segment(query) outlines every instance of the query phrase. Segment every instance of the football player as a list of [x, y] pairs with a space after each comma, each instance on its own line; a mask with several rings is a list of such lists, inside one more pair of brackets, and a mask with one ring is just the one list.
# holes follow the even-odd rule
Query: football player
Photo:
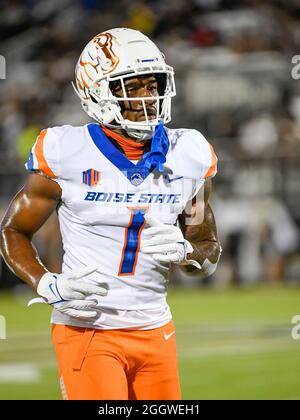
[[[163, 55], [152, 41], [140, 32], [124, 28], [116, 28], [99, 34], [86, 45], [77, 63], [75, 88], [85, 112], [96, 121], [81, 127], [67, 125], [43, 130], [33, 146], [26, 167], [29, 172], [27, 183], [12, 201], [2, 222], [1, 237], [2, 254], [8, 265], [18, 277], [31, 286], [38, 296], [31, 303], [42, 302], [53, 306], [52, 321], [53, 341], [58, 361], [60, 381], [63, 397], [67, 399], [148, 399], [156, 400], [181, 398], [177, 361], [175, 331], [169, 306], [166, 301], [167, 281], [170, 263], [201, 276], [208, 276], [215, 271], [221, 251], [212, 210], [209, 204], [211, 181], [217, 170], [217, 159], [212, 147], [198, 131], [190, 129], [170, 129], [165, 126], [171, 119], [171, 99], [176, 95], [173, 68], [167, 65]], [[58, 215], [64, 250], [62, 273], [50, 273], [40, 260], [31, 238], [55, 210]]]

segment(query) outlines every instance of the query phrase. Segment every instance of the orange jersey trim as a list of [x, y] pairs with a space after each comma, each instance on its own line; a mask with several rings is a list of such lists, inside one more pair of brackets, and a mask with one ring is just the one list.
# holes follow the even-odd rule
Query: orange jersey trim
[[207, 172], [206, 173], [204, 177], [205, 179], [214, 176], [217, 172], [217, 157], [215, 153], [212, 145], [210, 145], [211, 157], [211, 165]]
[[43, 129], [38, 137], [35, 149], [35, 153], [38, 163], [38, 169], [46, 175], [53, 178], [56, 178], [56, 176], [51, 169], [48, 164], [45, 158], [43, 149], [44, 147], [44, 139], [47, 133], [47, 129]]

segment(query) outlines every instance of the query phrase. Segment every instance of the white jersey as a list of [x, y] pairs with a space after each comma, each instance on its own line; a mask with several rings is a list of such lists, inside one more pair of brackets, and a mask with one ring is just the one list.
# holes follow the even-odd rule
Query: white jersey
[[171, 319], [171, 314], [166, 301], [166, 289], [169, 267], [156, 262], [151, 255], [140, 252], [140, 242], [143, 230], [147, 228], [144, 217], [146, 211], [164, 223], [175, 224], [178, 216], [185, 208], [187, 203], [197, 192], [207, 177], [215, 176], [217, 160], [212, 147], [198, 131], [186, 129], [166, 129], [169, 142], [163, 173], [146, 170], [144, 166], [129, 160], [108, 140], [98, 124], [89, 124], [81, 127], [63, 126], [43, 130], [34, 145], [26, 166], [29, 171], [38, 171], [53, 179], [60, 185], [62, 192], [61, 203], [58, 208], [58, 215], [63, 243], [64, 254], [62, 272], [97, 264], [99, 270], [89, 275], [86, 279], [94, 284], [104, 283], [108, 285], [108, 295], [98, 299], [99, 317], [93, 321], [80, 321], [53, 310], [52, 323], [107, 329], [122, 328], [151, 329], [163, 325]]

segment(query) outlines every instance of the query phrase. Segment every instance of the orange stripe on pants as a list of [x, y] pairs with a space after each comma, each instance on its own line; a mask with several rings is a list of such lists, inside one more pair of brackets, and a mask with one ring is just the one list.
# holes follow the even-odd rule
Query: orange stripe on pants
[[52, 325], [52, 335], [59, 366], [60, 383], [63, 384], [62, 392], [65, 399], [77, 400], [81, 399], [102, 400], [180, 400], [181, 396], [178, 373], [176, 343], [173, 324], [171, 320], [166, 326], [150, 330], [98, 330], [81, 328], [62, 325]]

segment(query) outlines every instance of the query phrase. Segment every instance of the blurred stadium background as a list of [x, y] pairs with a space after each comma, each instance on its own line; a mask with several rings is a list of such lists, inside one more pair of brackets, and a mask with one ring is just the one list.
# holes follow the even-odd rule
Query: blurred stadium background
[[[216, 274], [203, 282], [173, 270], [170, 285], [170, 301], [176, 323], [183, 397], [187, 399], [300, 399], [300, 342], [291, 339], [291, 318], [300, 312], [300, 249], [299, 244], [300, 204], [300, 81], [292, 78], [292, 57], [300, 53], [300, 0], [160, 0], [142, 1], [116, 0], [40, 0], [1, 2], [0, 23], [0, 54], [6, 58], [6, 79], [0, 80], [0, 208], [2, 213], [25, 178], [24, 163], [27, 159], [31, 145], [42, 128], [66, 123], [78, 125], [88, 122], [70, 83], [79, 54], [89, 39], [105, 29], [122, 26], [138, 29], [149, 35], [165, 53], [168, 63], [175, 67], [178, 94], [174, 101], [172, 126], [198, 128], [213, 144], [219, 158], [219, 173], [214, 182], [213, 203], [224, 253]], [[1, 261], [0, 282], [0, 314], [7, 319], [7, 340], [0, 340], [0, 399], [58, 399], [59, 395], [54, 354], [51, 347], [49, 328], [49, 308], [41, 306], [25, 308], [31, 291], [21, 284]], [[38, 234], [35, 241], [43, 261], [53, 271], [60, 270], [61, 252], [57, 222], [54, 216]]]

